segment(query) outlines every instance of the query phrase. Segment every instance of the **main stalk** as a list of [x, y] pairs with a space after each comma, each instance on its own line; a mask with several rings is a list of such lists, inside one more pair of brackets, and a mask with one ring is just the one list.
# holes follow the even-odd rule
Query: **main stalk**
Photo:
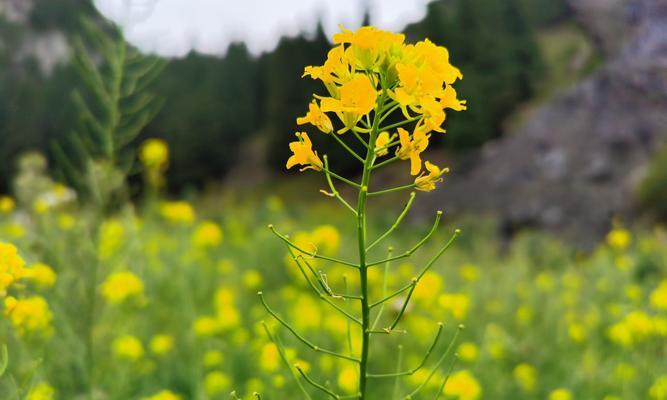
[[364, 165], [361, 183], [361, 188], [359, 192], [357, 206], [357, 228], [359, 259], [359, 266], [361, 297], [362, 325], [362, 343], [360, 367], [359, 385], [360, 399], [366, 400], [367, 373], [370, 345], [370, 332], [371, 328], [370, 317], [370, 311], [368, 295], [368, 277], [366, 257], [366, 203], [368, 195], [368, 187], [370, 180], [370, 174], [376, 158], [374, 146], [378, 132], [378, 127], [380, 119], [379, 112], [382, 108], [384, 100], [384, 92], [380, 101], [380, 106], [376, 106], [373, 124], [370, 133], [367, 152]]

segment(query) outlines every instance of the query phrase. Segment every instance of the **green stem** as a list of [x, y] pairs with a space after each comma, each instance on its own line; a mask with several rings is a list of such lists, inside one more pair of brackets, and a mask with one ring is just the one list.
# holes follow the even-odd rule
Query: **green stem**
[[374, 149], [376, 140], [379, 130], [380, 117], [378, 111], [383, 107], [385, 99], [386, 93], [384, 90], [376, 106], [372, 125], [370, 133], [369, 144], [367, 151], [362, 175], [361, 186], [358, 197], [357, 208], [357, 231], [358, 241], [359, 263], [360, 285], [362, 298], [361, 302], [362, 322], [362, 343], [359, 378], [359, 384], [360, 400], [366, 399], [367, 381], [367, 372], [371, 337], [370, 332], [371, 328], [369, 298], [368, 291], [368, 268], [366, 264], [366, 204], [371, 171], [376, 158], [376, 154]]
[[421, 116], [417, 116], [391, 125], [384, 127], [380, 128], [380, 131], [388, 131], [392, 129], [406, 125], [413, 122], [417, 121], [423, 117]]
[[364, 159], [360, 156], [353, 150], [340, 138], [339, 138], [337, 134], [332, 132], [330, 135], [346, 150], [355, 158], [359, 161], [363, 163], [364, 163]]

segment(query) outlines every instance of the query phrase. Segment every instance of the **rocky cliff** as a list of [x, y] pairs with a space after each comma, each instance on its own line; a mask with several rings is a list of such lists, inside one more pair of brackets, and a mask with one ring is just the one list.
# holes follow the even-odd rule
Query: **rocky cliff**
[[[607, 63], [592, 75], [539, 107], [520, 125], [502, 139], [489, 144], [479, 153], [454, 164], [453, 173], [438, 194], [430, 197], [431, 206], [443, 208], [456, 213], [473, 212], [488, 212], [501, 218], [503, 230], [508, 234], [523, 227], [540, 227], [565, 236], [585, 246], [590, 245], [608, 230], [612, 216], [633, 216], [635, 189], [653, 152], [663, 143], [667, 142], [667, 0], [642, 0], [623, 3], [624, 20], [617, 20], [629, 37], [599, 33], [611, 57]], [[602, 2], [578, 0], [573, 9], [589, 12], [592, 6]], [[592, 29], [601, 24], [591, 22]], [[583, 14], [578, 18], [590, 18]]]

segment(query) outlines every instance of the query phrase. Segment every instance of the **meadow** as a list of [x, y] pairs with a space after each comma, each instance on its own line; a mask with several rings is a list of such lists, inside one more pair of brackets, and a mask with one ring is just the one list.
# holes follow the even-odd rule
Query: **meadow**
[[[260, 289], [275, 312], [290, 319], [298, 330], [323, 347], [347, 350], [347, 320], [313, 295], [284, 246], [266, 227], [270, 222], [300, 243], [315, 245], [326, 255], [353, 257], [343, 233], [352, 227], [338, 224], [340, 210], [328, 199], [311, 198], [307, 209], [297, 199], [270, 195], [241, 199], [232, 193], [201, 202], [155, 198], [124, 206], [105, 219], [96, 234], [87, 233], [90, 210], [78, 206], [65, 187], [53, 186], [33, 208], [15, 209], [9, 197], [2, 198], [1, 241], [16, 245], [29, 273], [9, 293], [20, 299], [17, 307], [6, 298], [1, 340], [7, 344], [9, 365], [1, 380], [2, 399], [66, 399], [89, 398], [122, 399], [228, 399], [235, 390], [239, 398], [252, 398], [253, 391], [268, 399], [303, 398], [294, 363], [343, 394], [355, 392], [355, 374], [344, 361], [313, 353], [272, 320], [257, 297]], [[666, 399], [667, 387], [665, 345], [667, 334], [667, 284], [664, 267], [667, 256], [667, 232], [659, 228], [632, 233], [618, 225], [592, 253], [577, 252], [541, 233], [525, 233], [505, 246], [499, 246], [492, 223], [445, 221], [444, 226], [411, 262], [390, 264], [386, 284], [382, 268], [374, 269], [369, 278], [372, 296], [379, 297], [411, 280], [419, 266], [458, 226], [464, 230], [459, 239], [420, 283], [401, 324], [407, 334], [395, 333], [375, 342], [373, 370], [390, 372], [417, 366], [442, 321], [446, 338], [433, 353], [442, 354], [461, 324], [465, 326], [453, 346], [458, 356], [442, 397], [456, 399]], [[372, 398], [405, 395], [429, 376], [436, 355], [411, 376], [373, 383]], [[314, 261], [325, 271], [332, 290], [342, 292], [345, 278], [352, 287], [355, 276], [342, 267]], [[399, 249], [421, 237], [428, 226], [413, 224], [391, 236], [386, 243]], [[429, 381], [421, 398], [434, 398], [452, 362], [448, 360]], [[370, 232], [380, 232], [392, 224], [393, 214], [372, 215]], [[385, 310], [392, 317], [399, 312], [400, 297]], [[279, 348], [268, 338], [264, 324], [283, 345]], [[323, 397], [306, 386], [312, 399]], [[213, 212], [210, 205], [215, 201], [223, 205]], [[340, 305], [354, 313], [354, 308], [341, 301]]]

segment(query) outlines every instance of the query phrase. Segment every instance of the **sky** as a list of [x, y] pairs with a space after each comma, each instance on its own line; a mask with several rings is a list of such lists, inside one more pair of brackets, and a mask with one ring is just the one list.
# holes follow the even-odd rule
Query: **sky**
[[243, 41], [251, 53], [256, 54], [273, 50], [282, 36], [295, 36], [302, 33], [313, 34], [320, 20], [329, 38], [338, 30], [338, 25], [342, 24], [347, 28], [356, 28], [361, 25], [366, 10], [370, 11], [371, 24], [381, 28], [396, 31], [402, 30], [407, 24], [418, 21], [424, 17], [428, 0], [95, 0], [96, 7], [108, 18], [122, 26], [127, 40], [143, 51], [173, 57], [183, 57], [193, 50], [203, 54], [224, 55], [230, 43]]

